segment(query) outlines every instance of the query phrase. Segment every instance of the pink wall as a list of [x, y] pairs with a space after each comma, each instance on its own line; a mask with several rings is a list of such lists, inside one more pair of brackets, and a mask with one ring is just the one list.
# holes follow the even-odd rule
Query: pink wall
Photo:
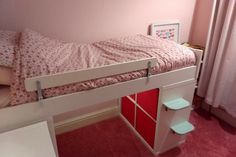
[[212, 10], [213, 2], [215, 0], [197, 0], [196, 3], [196, 5], [194, 15], [192, 27], [189, 40], [190, 43], [205, 46], [206, 44], [207, 36], [209, 27], [210, 19]]
[[179, 19], [181, 23], [180, 42], [189, 40], [189, 35], [195, 3], [196, 0], [59, 0], [0, 0], [0, 29], [8, 29], [12, 28], [20, 30], [26, 27], [32, 28], [52, 37], [58, 38], [69, 41], [88, 42], [101, 40], [112, 37], [116, 37], [141, 33], [146, 35], [148, 30], [148, 25], [159, 20]]

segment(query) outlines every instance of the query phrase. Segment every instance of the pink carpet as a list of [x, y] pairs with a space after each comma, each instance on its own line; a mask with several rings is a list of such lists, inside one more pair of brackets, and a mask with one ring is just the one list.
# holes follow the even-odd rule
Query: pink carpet
[[[141, 142], [119, 117], [117, 117], [99, 123], [66, 133], [57, 136], [58, 147], [59, 151], [60, 157], [154, 157], [152, 154]], [[204, 110], [198, 110], [191, 113], [190, 121], [194, 124], [196, 128], [195, 131], [189, 134], [186, 142], [180, 146], [158, 156], [159, 157], [228, 157], [236, 157], [236, 129], [219, 120], [214, 117], [210, 117]]]

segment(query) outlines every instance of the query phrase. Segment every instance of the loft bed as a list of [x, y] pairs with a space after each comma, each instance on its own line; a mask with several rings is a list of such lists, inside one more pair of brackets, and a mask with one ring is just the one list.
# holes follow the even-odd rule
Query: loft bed
[[[51, 75], [33, 77], [25, 79], [25, 87], [27, 91], [33, 91], [37, 92], [37, 101], [27, 103], [15, 106], [4, 108], [0, 110], [0, 117], [1, 121], [0, 126], [0, 132], [4, 132], [38, 122], [46, 120], [48, 123], [49, 130], [52, 138], [55, 150], [57, 150], [53, 120], [53, 116], [79, 109], [90, 105], [94, 105], [98, 103], [118, 98], [120, 98], [143, 91], [159, 88], [161, 92], [162, 88], [168, 89], [173, 86], [176, 87], [189, 85], [191, 86], [187, 92], [190, 90], [189, 102], [192, 98], [191, 93], [193, 93], [201, 62], [202, 51], [192, 49], [196, 57], [196, 64], [191, 66], [186, 67], [158, 74], [151, 74], [151, 70], [156, 63], [156, 58], [147, 58], [131, 61], [98, 67]], [[143, 70], [145, 68], [147, 72], [147, 76], [136, 79], [118, 83], [93, 89], [57, 96], [43, 99], [42, 90], [49, 88], [60, 86], [77, 82], [79, 82], [116, 75], [139, 70]], [[151, 147], [146, 143], [144, 138], [140, 137], [152, 152], [156, 153], [159, 149]]]

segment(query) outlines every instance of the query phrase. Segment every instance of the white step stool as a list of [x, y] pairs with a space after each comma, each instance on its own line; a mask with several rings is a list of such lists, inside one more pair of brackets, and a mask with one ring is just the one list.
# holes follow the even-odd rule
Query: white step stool
[[56, 155], [50, 135], [48, 128], [47, 122], [43, 121], [32, 125], [2, 133], [0, 135], [0, 156], [3, 157], [56, 157]]
[[179, 135], [184, 135], [194, 130], [194, 126], [190, 123], [188, 121], [184, 121], [184, 122], [177, 124], [171, 127], [171, 130], [175, 133]]
[[[168, 109], [176, 112], [180, 110], [184, 109], [188, 107], [190, 107], [190, 103], [186, 100], [182, 98], [178, 98], [170, 101], [168, 101], [162, 104], [166, 107], [166, 111], [168, 111]], [[188, 121], [184, 121], [178, 124], [176, 124], [170, 127], [173, 132], [179, 135], [184, 135], [194, 130], [194, 126], [190, 123]]]
[[186, 108], [190, 106], [190, 103], [184, 99], [183, 98], [179, 98], [174, 100], [173, 100], [163, 103], [166, 107], [166, 109], [174, 110], [175, 111], [180, 110]]

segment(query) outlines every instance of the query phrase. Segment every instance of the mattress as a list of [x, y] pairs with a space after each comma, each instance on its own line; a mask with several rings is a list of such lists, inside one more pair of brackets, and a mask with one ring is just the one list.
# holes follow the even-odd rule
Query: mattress
[[[47, 75], [90, 68], [99, 67], [110, 64], [119, 63], [146, 58], [155, 57], [157, 60], [156, 66], [152, 70], [152, 74], [156, 74], [194, 65], [196, 61], [194, 53], [189, 49], [174, 42], [154, 37], [143, 35], [138, 35], [113, 39], [97, 42], [90, 44], [62, 43], [61, 41], [50, 39], [30, 30], [27, 30], [22, 33], [19, 47], [16, 53], [13, 69], [13, 82], [11, 86], [11, 105], [16, 105], [34, 101], [37, 101], [36, 92], [28, 92], [25, 90], [24, 81], [27, 78], [38, 76]], [[48, 98], [56, 96], [81, 91], [88, 90], [117, 83], [135, 79], [146, 76], [146, 69], [134, 72], [86, 81], [67, 85], [59, 87], [45, 89], [43, 92], [44, 97]]]
[[6, 107], [10, 105], [10, 87], [6, 86], [0, 86], [0, 108], [2, 108]]

